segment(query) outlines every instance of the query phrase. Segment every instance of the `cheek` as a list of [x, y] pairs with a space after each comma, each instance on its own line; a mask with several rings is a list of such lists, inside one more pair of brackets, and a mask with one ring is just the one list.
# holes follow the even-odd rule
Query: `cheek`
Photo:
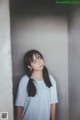
[[42, 59], [42, 63], [44, 66], [44, 61]]
[[38, 67], [36, 66], [38, 65], [34, 64], [31, 66], [33, 70], [34, 69]]

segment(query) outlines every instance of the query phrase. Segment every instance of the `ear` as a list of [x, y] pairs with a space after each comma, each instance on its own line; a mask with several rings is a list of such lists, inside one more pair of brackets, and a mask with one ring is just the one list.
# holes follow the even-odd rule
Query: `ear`
[[27, 67], [31, 69], [31, 66], [27, 65], [29, 66]]
[[30, 70], [31, 71], [32, 71], [32, 67], [28, 65], [28, 67]]

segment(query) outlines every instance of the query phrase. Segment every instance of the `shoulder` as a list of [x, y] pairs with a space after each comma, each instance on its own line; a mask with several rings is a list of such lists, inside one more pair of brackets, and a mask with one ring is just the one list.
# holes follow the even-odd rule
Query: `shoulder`
[[50, 80], [53, 86], [54, 85], [56, 84], [56, 81], [54, 77], [50, 74], [49, 75]]
[[28, 83], [29, 79], [30, 78], [26, 75], [22, 76], [20, 79], [20, 83], [18, 84], [24, 84], [24, 85]]

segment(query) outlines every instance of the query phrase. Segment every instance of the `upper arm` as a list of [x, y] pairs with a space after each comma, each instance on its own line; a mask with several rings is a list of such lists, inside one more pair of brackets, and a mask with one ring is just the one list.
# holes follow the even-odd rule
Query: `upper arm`
[[24, 107], [24, 105], [27, 93], [26, 86], [27, 88], [27, 83], [25, 79], [23, 78], [25, 77], [21, 78], [18, 88], [16, 99], [15, 104], [16, 106], [20, 106]]
[[50, 77], [50, 78], [52, 85], [50, 89], [51, 100], [51, 104], [58, 103], [58, 97], [57, 92], [57, 88], [55, 79], [51, 76]]

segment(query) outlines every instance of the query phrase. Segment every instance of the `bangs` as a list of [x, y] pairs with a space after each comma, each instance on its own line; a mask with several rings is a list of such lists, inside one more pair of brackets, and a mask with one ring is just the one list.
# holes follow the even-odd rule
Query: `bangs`
[[33, 55], [37, 58], [35, 59], [42, 58], [43, 60], [43, 56], [39, 53], [33, 53], [31, 56], [30, 62], [33, 62], [34, 61], [33, 56]]

